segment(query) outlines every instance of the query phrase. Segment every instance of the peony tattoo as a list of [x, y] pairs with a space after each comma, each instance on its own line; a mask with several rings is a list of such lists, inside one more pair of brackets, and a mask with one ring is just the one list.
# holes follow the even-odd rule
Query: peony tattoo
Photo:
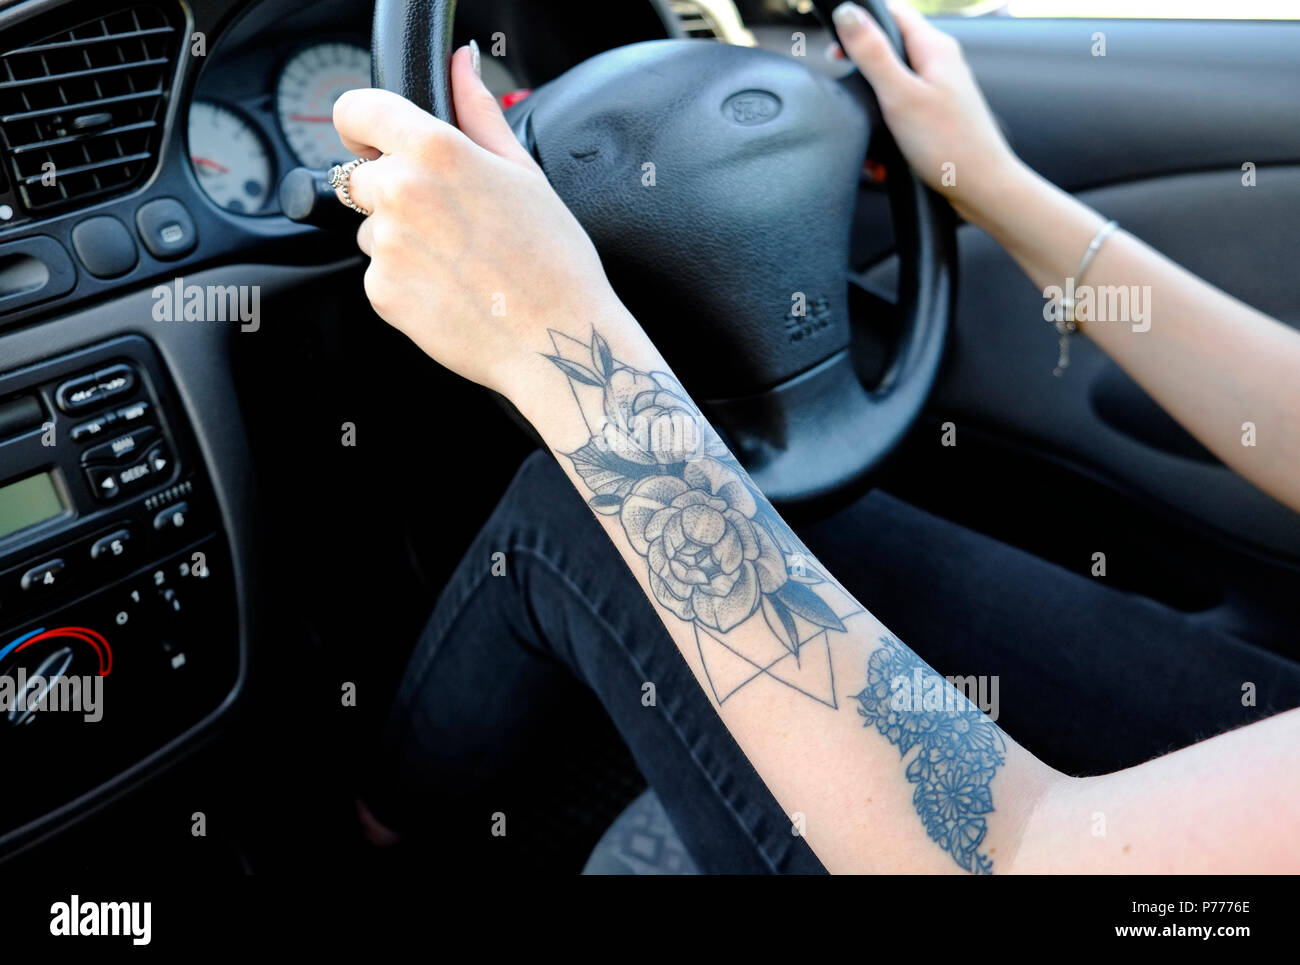
[[[545, 356], [567, 376], [591, 433], [590, 441], [567, 456], [591, 492], [588, 505], [598, 513], [617, 518], [631, 546], [645, 560], [647, 581], [655, 599], [674, 615], [695, 625], [704, 666], [720, 702], [751, 680], [766, 676], [837, 707], [826, 634], [845, 632], [845, 619], [862, 611], [841, 588], [810, 563], [808, 551], [774, 511], [671, 374], [641, 371], [616, 360], [598, 332], [586, 344], [552, 331], [555, 353]], [[760, 618], [770, 631], [761, 647], [738, 639], [730, 631]], [[804, 659], [809, 645], [818, 652], [813, 659]]]
[[678, 617], [726, 632], [755, 614], [761, 595], [778, 593], [788, 580], [783, 554], [763, 524], [755, 521], [756, 502], [734, 472], [709, 456], [682, 463], [681, 475], [650, 475], [637, 481], [619, 507], [620, 521], [634, 549], [648, 561], [650, 585], [657, 599]]

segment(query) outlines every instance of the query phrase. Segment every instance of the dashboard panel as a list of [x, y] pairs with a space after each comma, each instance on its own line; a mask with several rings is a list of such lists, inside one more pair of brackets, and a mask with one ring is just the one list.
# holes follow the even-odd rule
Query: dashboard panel
[[[188, 104], [189, 163], [198, 183], [210, 201], [232, 214], [255, 216], [279, 214], [275, 188], [285, 173], [298, 165], [322, 169], [348, 156], [332, 126], [332, 104], [346, 89], [369, 85], [369, 12], [358, 5], [340, 7], [320, 4], [295, 9], [283, 3], [265, 3], [250, 8], [215, 45], [201, 71]], [[234, 136], [218, 136], [210, 129], [211, 118]]]
[[[276, 189], [285, 172], [298, 165], [325, 166], [343, 151], [328, 117], [340, 92], [369, 82], [369, 3], [323, 4], [300, 0], [23, 0], [0, 4], [0, 52], [15, 79], [0, 107], [0, 568], [0, 672], [106, 675], [108, 725], [1, 714], [0, 743], [12, 768], [34, 770], [59, 747], [66, 777], [0, 807], [0, 859], [135, 787], [217, 731], [244, 702], [256, 645], [275, 640], [280, 611], [259, 588], [259, 561], [268, 541], [258, 522], [250, 425], [240, 407], [239, 357], [255, 342], [263, 308], [281, 326], [294, 321], [297, 292], [359, 267], [352, 231], [328, 231], [292, 222], [279, 213]], [[485, 80], [501, 96], [579, 60], [600, 40], [605, 20], [592, 16], [585, 29], [553, 31], [557, 41], [533, 50], [513, 43], [485, 56]], [[518, 4], [467, 3], [456, 41], [476, 35], [486, 48], [503, 22], [514, 31]], [[655, 7], [647, 2], [633, 28], [609, 33], [610, 45], [665, 35]], [[13, 155], [19, 134], [57, 162], [50, 185], [40, 181], [40, 157]], [[213, 293], [235, 292], [227, 312], [211, 315]], [[207, 292], [206, 307], [189, 314], [190, 291]]]

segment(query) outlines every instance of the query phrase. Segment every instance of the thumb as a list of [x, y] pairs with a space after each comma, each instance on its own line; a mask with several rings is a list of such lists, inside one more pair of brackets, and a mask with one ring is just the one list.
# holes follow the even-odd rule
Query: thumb
[[845, 2], [835, 8], [832, 16], [842, 49], [860, 70], [879, 98], [888, 101], [900, 101], [921, 81], [903, 62], [885, 33], [868, 12], [857, 3]]
[[462, 132], [480, 146], [497, 155], [532, 168], [536, 166], [530, 154], [518, 141], [508, 123], [495, 97], [482, 81], [478, 67], [479, 53], [476, 41], [455, 51], [451, 65], [452, 94], [458, 124]]

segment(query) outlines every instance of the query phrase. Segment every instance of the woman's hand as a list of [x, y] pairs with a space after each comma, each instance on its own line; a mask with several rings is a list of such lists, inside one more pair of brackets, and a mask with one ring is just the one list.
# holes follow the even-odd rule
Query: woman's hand
[[964, 218], [983, 227], [995, 210], [1008, 185], [1028, 172], [1004, 139], [954, 38], [936, 29], [906, 3], [890, 2], [890, 10], [898, 24], [911, 66], [905, 65], [875, 20], [857, 3], [844, 3], [835, 9], [834, 18], [844, 51], [861, 71], [876, 93], [885, 120], [907, 161], [923, 181], [946, 198]]
[[535, 356], [549, 326], [569, 329], [622, 308], [608, 282], [593, 244], [511, 131], [495, 99], [477, 74], [476, 52], [467, 47], [455, 52], [450, 71], [459, 131], [391, 92], [369, 89], [348, 91], [334, 104], [333, 120], [348, 150], [372, 160], [355, 168], [349, 181], [352, 200], [373, 213], [360, 224], [358, 246], [372, 259], [365, 275], [365, 291], [375, 311], [441, 363], [469, 379], [505, 393], [512, 366], [523, 355]]

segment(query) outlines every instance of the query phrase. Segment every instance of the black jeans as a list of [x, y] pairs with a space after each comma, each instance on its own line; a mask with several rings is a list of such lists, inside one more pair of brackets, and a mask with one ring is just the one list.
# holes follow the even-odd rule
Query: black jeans
[[[391, 717], [370, 803], [380, 818], [406, 831], [430, 822], [458, 821], [484, 807], [518, 819], [520, 795], [535, 796], [582, 734], [569, 709], [594, 694], [662, 802], [691, 856], [705, 872], [818, 872], [822, 867], [736, 745], [614, 547], [551, 456], [538, 452], [528, 458], [446, 587], [411, 658]], [[999, 677], [1000, 726], [1039, 757], [1070, 774], [1104, 773], [1300, 704], [1300, 666], [1151, 601], [1110, 588], [874, 491], [837, 515], [800, 533], [816, 556], [890, 629], [940, 673]], [[1258, 686], [1257, 707], [1243, 707], [1239, 697], [1243, 680]], [[643, 702], [644, 684], [654, 683], [654, 706]]]

